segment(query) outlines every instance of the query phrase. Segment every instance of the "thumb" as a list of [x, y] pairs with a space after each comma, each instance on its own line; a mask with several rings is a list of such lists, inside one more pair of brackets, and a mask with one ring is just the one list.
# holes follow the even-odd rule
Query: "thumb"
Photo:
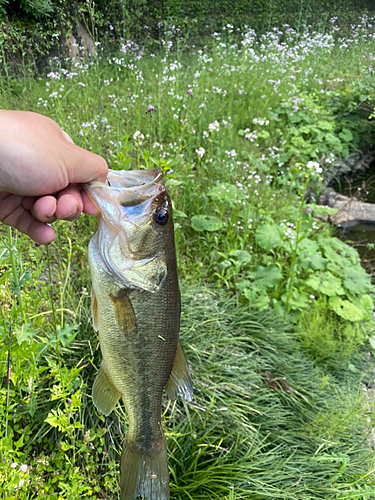
[[71, 162], [68, 174], [69, 179], [69, 183], [86, 183], [95, 180], [105, 182], [108, 174], [108, 167], [104, 158], [99, 155], [90, 152], [73, 144], [70, 147], [72, 148], [71, 155]]

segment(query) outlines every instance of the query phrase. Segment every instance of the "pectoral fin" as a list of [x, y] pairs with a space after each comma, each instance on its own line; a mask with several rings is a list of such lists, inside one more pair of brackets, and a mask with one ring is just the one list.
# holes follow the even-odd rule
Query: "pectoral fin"
[[93, 327], [95, 331], [98, 331], [98, 309], [96, 296], [93, 288], [92, 287], [91, 296], [91, 312]]
[[181, 343], [178, 340], [176, 355], [171, 374], [167, 384], [165, 388], [168, 396], [172, 400], [176, 400], [178, 395], [183, 396], [187, 401], [191, 401], [193, 397], [193, 390], [192, 383], [189, 370]]
[[92, 390], [92, 394], [93, 402], [97, 409], [106, 416], [110, 414], [114, 408], [117, 402], [121, 396], [121, 393], [114, 386], [112, 381], [109, 376], [106, 372], [105, 367], [105, 362], [103, 362], [95, 379]]

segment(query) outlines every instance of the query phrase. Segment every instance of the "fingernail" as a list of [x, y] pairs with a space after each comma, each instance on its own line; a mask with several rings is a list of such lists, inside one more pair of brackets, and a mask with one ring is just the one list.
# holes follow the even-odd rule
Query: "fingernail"
[[67, 218], [73, 217], [77, 215], [78, 209], [77, 205], [74, 210], [68, 215], [67, 214]]

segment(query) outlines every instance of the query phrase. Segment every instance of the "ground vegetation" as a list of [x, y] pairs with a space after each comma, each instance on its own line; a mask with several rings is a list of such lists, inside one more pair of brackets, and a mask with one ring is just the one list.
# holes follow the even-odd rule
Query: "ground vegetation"
[[[162, 168], [173, 201], [180, 281], [183, 292], [182, 342], [190, 364], [195, 388], [193, 404], [165, 402], [164, 423], [169, 448], [172, 498], [179, 499], [372, 499], [375, 493], [373, 451], [371, 447], [373, 420], [371, 394], [373, 383], [372, 364], [375, 341], [373, 318], [373, 286], [354, 248], [342, 242], [337, 232], [319, 217], [322, 208], [306, 200], [307, 191], [320, 193], [328, 166], [373, 142], [375, 32], [372, 18], [364, 17], [344, 33], [332, 18], [328, 29], [277, 27], [261, 34], [248, 27], [240, 32], [230, 23], [198, 45], [174, 24], [165, 24], [162, 36], [142, 45], [131, 39], [120, 40], [116, 54], [108, 54], [98, 43], [96, 55], [51, 59], [47, 73], [31, 79], [26, 70], [15, 77], [11, 70], [2, 74], [0, 99], [2, 108], [38, 111], [56, 120], [77, 144], [104, 156], [112, 169]], [[1, 270], [0, 420], [8, 435], [0, 439], [4, 499], [22, 500], [44, 498], [58, 500], [118, 498], [118, 459], [127, 422], [122, 404], [108, 419], [95, 412], [89, 391], [101, 361], [98, 340], [91, 326], [87, 245], [96, 228], [96, 220], [85, 216], [71, 223], [55, 223], [58, 239], [46, 248], [35, 245], [27, 238], [3, 227], [0, 251]], [[10, 352], [11, 378], [6, 377]]]

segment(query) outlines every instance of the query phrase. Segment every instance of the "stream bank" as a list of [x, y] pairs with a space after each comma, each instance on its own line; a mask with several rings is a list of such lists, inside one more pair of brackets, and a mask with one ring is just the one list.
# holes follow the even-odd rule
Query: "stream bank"
[[371, 276], [374, 274], [375, 268], [375, 150], [369, 148], [365, 151], [352, 154], [346, 159], [329, 167], [326, 172], [325, 181], [329, 187], [319, 196], [318, 203], [338, 210], [337, 214], [329, 217], [330, 222], [334, 223], [338, 228], [339, 236], [356, 248], [361, 256], [362, 263]]

